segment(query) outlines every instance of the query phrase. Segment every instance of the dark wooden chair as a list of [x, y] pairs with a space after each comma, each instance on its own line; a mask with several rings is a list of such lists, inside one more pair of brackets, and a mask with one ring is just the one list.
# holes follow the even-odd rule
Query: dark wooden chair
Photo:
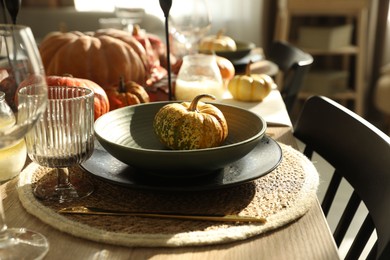
[[267, 59], [273, 62], [278, 65], [279, 69], [283, 74], [281, 90], [281, 94], [286, 105], [286, 107], [289, 113], [291, 112], [303, 83], [305, 75], [307, 74], [313, 61], [313, 57], [307, 53], [287, 42], [279, 41], [274, 41], [271, 45], [267, 54]]
[[314, 96], [306, 100], [294, 128], [294, 135], [305, 144], [304, 154], [311, 159], [314, 152], [315, 152], [334, 167], [335, 171], [322, 202], [322, 208], [326, 216], [333, 202], [340, 183], [343, 178], [353, 187], [353, 192], [333, 234], [337, 245], [340, 245], [355, 214], [360, 203], [363, 201], [369, 212], [355, 238], [349, 250], [345, 259], [358, 259], [358, 258], [375, 228], [378, 238], [367, 259], [390, 259], [390, 248], [389, 244], [390, 238], [390, 137], [385, 134], [364, 119], [337, 103], [325, 97]]

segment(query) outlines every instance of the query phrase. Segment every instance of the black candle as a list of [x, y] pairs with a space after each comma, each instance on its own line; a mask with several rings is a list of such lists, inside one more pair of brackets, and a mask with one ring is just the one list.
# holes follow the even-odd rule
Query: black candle
[[172, 5], [172, 0], [159, 0], [160, 6], [163, 11], [165, 19], [165, 26], [166, 46], [167, 59], [168, 79], [168, 92], [169, 100], [173, 100], [172, 90], [171, 75], [171, 69], [170, 54], [169, 27], [168, 22], [169, 16], [169, 12]]

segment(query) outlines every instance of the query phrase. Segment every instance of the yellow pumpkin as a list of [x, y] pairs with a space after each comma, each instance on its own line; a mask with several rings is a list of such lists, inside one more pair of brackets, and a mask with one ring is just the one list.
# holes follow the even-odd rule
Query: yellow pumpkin
[[218, 35], [213, 35], [207, 36], [202, 39], [200, 43], [199, 49], [202, 51], [236, 51], [237, 49], [236, 43], [231, 37], [224, 35], [224, 34], [223, 30], [221, 30], [216, 34]]
[[228, 133], [228, 128], [226, 120], [223, 114], [218, 108], [213, 105], [199, 102], [200, 99], [206, 97], [215, 99], [213, 95], [203, 94], [195, 97], [191, 102], [175, 103], [171, 103], [162, 107], [155, 116], [153, 124], [154, 130], [156, 134], [164, 145], [171, 149], [180, 150], [188, 150], [215, 147], [221, 145], [227, 137]]
[[273, 80], [269, 75], [263, 74], [250, 74], [249, 68], [249, 64], [248, 64], [245, 75], [237, 75], [230, 80], [228, 84], [228, 89], [234, 99], [241, 101], [253, 102], [257, 101], [261, 101], [268, 96], [272, 89], [272, 86], [275, 84]]

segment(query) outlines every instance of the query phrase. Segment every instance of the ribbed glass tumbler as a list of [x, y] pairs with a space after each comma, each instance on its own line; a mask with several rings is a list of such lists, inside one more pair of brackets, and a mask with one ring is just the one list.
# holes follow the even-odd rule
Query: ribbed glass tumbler
[[46, 113], [40, 119], [36, 125], [26, 136], [27, 151], [30, 159], [42, 166], [53, 168], [57, 176], [56, 178], [42, 177], [36, 184], [34, 191], [34, 195], [41, 199], [48, 199], [57, 201], [61, 203], [90, 195], [93, 191], [93, 186], [91, 182], [86, 179], [84, 175], [77, 174], [73, 174], [68, 168], [79, 164], [88, 159], [92, 154], [94, 147], [94, 94], [92, 90], [85, 88], [66, 86], [48, 86], [48, 104]]

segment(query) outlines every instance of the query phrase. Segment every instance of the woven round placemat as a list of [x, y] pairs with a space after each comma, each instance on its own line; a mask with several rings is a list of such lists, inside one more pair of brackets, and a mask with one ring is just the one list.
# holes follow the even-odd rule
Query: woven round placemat
[[[67, 233], [90, 240], [125, 246], [163, 246], [168, 247], [213, 244], [245, 239], [280, 227], [297, 219], [307, 212], [316, 196], [316, 192], [319, 180], [317, 171], [311, 162], [299, 152], [289, 146], [280, 144], [283, 154], [282, 162], [274, 171], [252, 182], [229, 188], [208, 191], [190, 192], [165, 192], [136, 190], [111, 184], [85, 173], [79, 168], [71, 168], [73, 172], [83, 174], [95, 184], [95, 192], [88, 197], [78, 201], [59, 204], [51, 201], [40, 201], [33, 196], [32, 189], [37, 180], [41, 178], [54, 178], [52, 172], [33, 163], [27, 166], [19, 176], [18, 191], [20, 200], [27, 211], [53, 227]], [[117, 216], [63, 215], [56, 212], [64, 207], [83, 205], [113, 209], [143, 211], [156, 211], [205, 214], [237, 214], [245, 216], [265, 217], [268, 221], [264, 224], [258, 223], [236, 223], [149, 218], [141, 217]]]

